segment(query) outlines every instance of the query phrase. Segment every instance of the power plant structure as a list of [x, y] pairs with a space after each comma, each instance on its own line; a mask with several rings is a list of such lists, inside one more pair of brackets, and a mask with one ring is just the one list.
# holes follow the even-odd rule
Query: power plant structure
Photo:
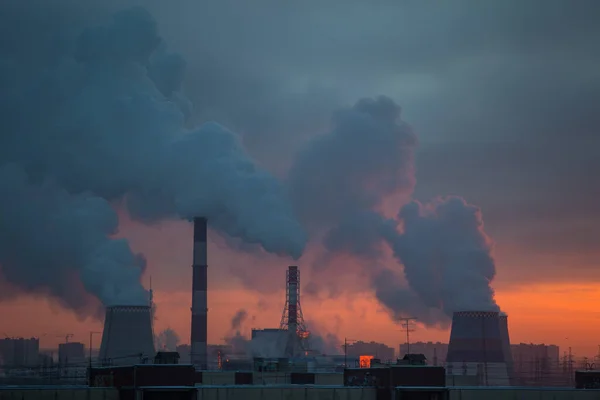
[[512, 367], [512, 360], [508, 328], [507, 315], [494, 311], [462, 311], [454, 312], [446, 362], [447, 375], [475, 375], [481, 377], [480, 385], [509, 386], [513, 380]]
[[190, 357], [191, 361], [199, 370], [207, 370], [207, 315], [208, 309], [207, 304], [207, 258], [208, 254], [207, 245], [207, 219], [203, 217], [195, 217], [193, 220], [194, 229], [193, 240], [193, 264], [191, 321], [191, 352]]
[[508, 317], [506, 313], [500, 312], [498, 317], [499, 321], [501, 337], [503, 347], [504, 357], [506, 363], [509, 380], [509, 384], [511, 385], [515, 384], [515, 380], [514, 362], [512, 352], [512, 347], [510, 341], [508, 326]]
[[300, 301], [300, 272], [297, 266], [289, 266], [286, 275], [286, 299], [280, 323], [280, 330], [287, 330], [287, 340], [285, 350], [285, 357], [291, 358], [305, 355], [307, 348], [306, 344], [310, 334], [305, 324]]
[[106, 308], [106, 312], [99, 356], [102, 363], [113, 365], [127, 365], [143, 363], [153, 359], [155, 355], [154, 340], [152, 332], [152, 310], [150, 306], [111, 306]]

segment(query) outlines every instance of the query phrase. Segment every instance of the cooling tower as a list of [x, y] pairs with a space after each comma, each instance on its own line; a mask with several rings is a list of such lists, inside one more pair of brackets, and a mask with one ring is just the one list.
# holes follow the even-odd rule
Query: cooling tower
[[499, 315], [499, 321], [502, 344], [505, 360], [507, 367], [510, 384], [512, 385], [515, 383], [514, 366], [514, 360], [513, 360], [508, 327], [507, 315], [501, 312]]
[[510, 350], [507, 321], [505, 316], [501, 317], [499, 312], [479, 311], [456, 311], [453, 316], [451, 333], [446, 362], [447, 374], [452, 375], [478, 375], [478, 381], [480, 385], [503, 386], [510, 385], [511, 382], [509, 368], [512, 368], [512, 358], [510, 354]]
[[152, 360], [155, 354], [152, 330], [151, 311], [151, 307], [147, 306], [107, 306], [99, 357], [101, 362], [113, 365], [129, 365], [144, 362], [145, 359]]
[[193, 272], [192, 283], [191, 351], [190, 355], [192, 364], [202, 370], [207, 370], [207, 261], [207, 218], [197, 217], [194, 220]]

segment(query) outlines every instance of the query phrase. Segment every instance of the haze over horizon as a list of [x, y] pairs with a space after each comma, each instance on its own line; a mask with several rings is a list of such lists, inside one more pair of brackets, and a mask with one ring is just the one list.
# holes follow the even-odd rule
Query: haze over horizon
[[[554, 343], [586, 355], [597, 354], [600, 320], [594, 305], [600, 301], [600, 205], [598, 139], [600, 92], [598, 3], [586, 0], [506, 1], [490, 4], [461, 0], [443, 3], [384, 1], [375, 6], [356, 1], [286, 3], [183, 0], [171, 6], [160, 0], [99, 2], [12, 0], [0, 4], [0, 78], [7, 89], [0, 97], [0, 120], [5, 128], [0, 139], [0, 181], [3, 185], [0, 216], [0, 295], [1, 333], [18, 336], [72, 333], [85, 344], [90, 330], [101, 330], [97, 317], [102, 304], [139, 302], [151, 274], [157, 305], [157, 331], [171, 326], [186, 343], [189, 333], [192, 240], [190, 224], [180, 218], [200, 212], [209, 214], [209, 343], [220, 342], [230, 332], [233, 315], [242, 308], [255, 317], [240, 327], [247, 334], [251, 327], [278, 327], [282, 306], [286, 266], [301, 266], [304, 316], [320, 333], [383, 342], [396, 348], [404, 339], [395, 317], [418, 314], [420, 323], [413, 340], [446, 340], [450, 312], [470, 306], [507, 311], [512, 342]], [[61, 338], [45, 335], [41, 343], [56, 344]]]

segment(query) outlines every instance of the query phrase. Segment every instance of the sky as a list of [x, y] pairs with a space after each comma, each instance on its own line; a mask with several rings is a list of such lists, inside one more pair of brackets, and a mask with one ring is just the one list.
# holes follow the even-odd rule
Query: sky
[[[172, 4], [158, 0], [93, 2], [3, 1], [0, 17], [2, 61], [19, 60], [34, 77], [65, 48], [69, 38], [88, 26], [103, 25], [114, 11], [141, 4], [157, 21], [159, 32], [169, 50], [181, 54], [187, 65], [181, 90], [194, 106], [186, 123], [189, 127], [213, 119], [240, 134], [243, 146], [257, 164], [283, 180], [301, 148], [317, 135], [332, 130], [332, 113], [365, 97], [386, 95], [402, 107], [402, 119], [411, 125], [418, 138], [415, 157], [415, 184], [409, 197], [424, 202], [441, 195], [456, 195], [481, 208], [485, 232], [494, 242], [496, 276], [491, 285], [496, 290], [496, 302], [509, 314], [512, 341], [555, 343], [581, 354], [596, 354], [600, 329], [599, 314], [594, 310], [600, 296], [596, 284], [600, 278], [600, 158], [596, 157], [599, 148], [600, 58], [597, 47], [600, 31], [596, 22], [600, 4], [591, 0], [546, 0], [487, 2], [460, 0], [449, 2], [421, 1], [307, 1], [295, 4], [261, 0], [251, 2], [182, 0]], [[331, 288], [334, 280], [346, 289], [327, 295], [304, 295], [304, 316], [322, 329], [343, 337], [382, 341], [397, 347], [402, 334], [383, 305], [359, 281], [356, 259], [329, 269], [314, 268], [319, 259], [310, 253], [297, 261], [259, 251], [246, 251], [215, 232], [211, 232], [210, 252], [209, 341], [218, 342], [229, 333], [231, 319], [241, 307], [257, 317], [243, 328], [277, 326], [283, 304], [283, 288], [286, 266], [294, 262], [301, 266], [303, 282], [319, 282]], [[118, 213], [118, 236], [129, 239], [132, 250], [144, 254], [146, 262], [141, 279], [146, 287], [151, 274], [158, 308], [157, 328], [173, 327], [186, 342], [189, 332], [191, 228], [187, 222], [171, 218], [144, 224], [129, 217], [117, 195], [109, 200]], [[73, 312], [42, 292], [3, 286], [6, 296], [0, 295], [0, 332], [9, 335], [42, 335], [42, 345], [56, 345], [67, 329], [86, 343], [89, 330], [101, 328], [88, 309]], [[447, 331], [419, 325], [414, 340], [448, 340]], [[49, 109], [45, 99], [29, 112], [33, 118]]]

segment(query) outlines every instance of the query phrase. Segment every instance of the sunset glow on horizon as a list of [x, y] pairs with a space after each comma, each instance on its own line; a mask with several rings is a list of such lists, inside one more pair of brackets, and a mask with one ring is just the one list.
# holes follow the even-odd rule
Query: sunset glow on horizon
[[[496, 299], [503, 309], [509, 316], [511, 343], [542, 343], [560, 345], [562, 355], [571, 345], [574, 355], [591, 357], [597, 354], [599, 344], [597, 338], [600, 331], [600, 314], [595, 305], [600, 303], [600, 289], [592, 284], [541, 284], [496, 292]], [[365, 296], [316, 302], [305, 296], [303, 303], [303, 310], [310, 329], [316, 327], [323, 333], [334, 333], [343, 344], [344, 337], [384, 343], [396, 349], [405, 341], [402, 328], [391, 321], [386, 311], [372, 298]], [[0, 314], [7, 316], [13, 323], [1, 333], [10, 336], [39, 336], [41, 348], [55, 347], [63, 341], [65, 333], [74, 333], [73, 341], [81, 341], [87, 345], [90, 331], [102, 331], [101, 321], [78, 321], [74, 315], [42, 299], [35, 300], [23, 297], [17, 300], [0, 304]], [[226, 336], [232, 334], [230, 323], [235, 312], [242, 308], [248, 310], [249, 320], [242, 326], [241, 333], [249, 338], [251, 329], [278, 327], [283, 305], [284, 292], [280, 291], [270, 296], [260, 295], [250, 291], [237, 289], [232, 291], [214, 290], [209, 293], [209, 344], [223, 343]], [[157, 304], [157, 318], [155, 322], [155, 333], [169, 327], [178, 333], [182, 343], [189, 343], [189, 330], [191, 293], [185, 292], [163, 292], [155, 289], [155, 300]], [[432, 341], [448, 342], [449, 330], [429, 329], [417, 323], [417, 330], [411, 334], [411, 342]], [[99, 337], [96, 341], [95, 347], [99, 346]]]

